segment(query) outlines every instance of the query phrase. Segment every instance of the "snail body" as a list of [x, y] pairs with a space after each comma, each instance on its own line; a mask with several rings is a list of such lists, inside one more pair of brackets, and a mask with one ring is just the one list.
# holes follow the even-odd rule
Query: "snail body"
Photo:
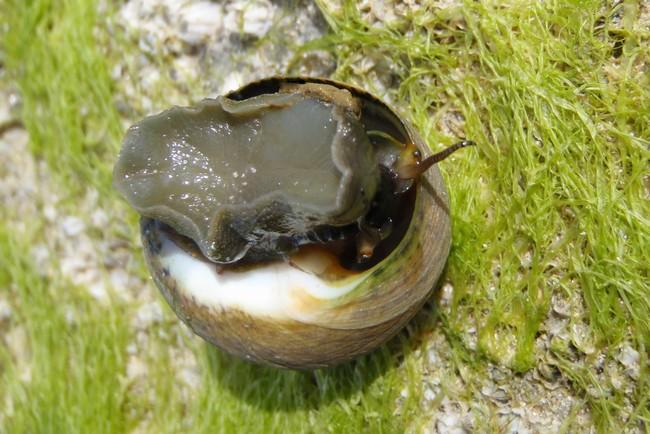
[[[325, 79], [305, 78], [269, 78], [246, 86], [218, 100], [207, 100], [192, 109], [175, 109], [144, 120], [130, 129], [114, 173], [114, 184], [142, 215], [141, 228], [146, 262], [158, 288], [181, 320], [204, 339], [245, 359], [282, 367], [306, 369], [335, 365], [376, 348], [400, 330], [426, 301], [443, 269], [449, 251], [451, 234], [447, 191], [433, 157], [416, 131], [380, 100], [355, 87]], [[215, 179], [224, 177], [224, 167], [211, 181], [206, 174], [261, 136], [257, 150], [273, 148], [270, 156], [255, 160], [256, 174], [248, 173], [249, 182], [259, 184], [252, 193], [235, 182], [242, 195], [224, 195]], [[266, 169], [278, 158], [286, 174]], [[177, 204], [180, 196], [195, 198], [187, 208]], [[215, 129], [232, 131], [221, 135], [209, 132]], [[188, 148], [202, 148], [198, 154], [191, 154]], [[290, 181], [296, 182], [297, 189], [284, 186]], [[203, 158], [213, 149], [219, 149], [214, 156]], [[250, 158], [236, 163], [250, 166]], [[243, 132], [231, 132], [241, 124]], [[235, 135], [235, 142], [222, 143]], [[157, 151], [162, 157], [152, 162]]]

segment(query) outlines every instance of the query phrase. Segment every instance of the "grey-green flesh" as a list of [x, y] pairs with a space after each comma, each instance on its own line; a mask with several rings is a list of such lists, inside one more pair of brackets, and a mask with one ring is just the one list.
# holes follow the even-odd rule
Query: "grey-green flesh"
[[340, 226], [352, 223], [364, 215], [376, 190], [379, 177], [377, 158], [363, 126], [347, 108], [302, 95], [277, 93], [261, 95], [241, 101], [226, 98], [206, 99], [193, 108], [174, 108], [143, 120], [129, 129], [114, 171], [114, 184], [134, 208], [144, 216], [160, 220], [195, 241], [205, 256], [217, 263], [228, 263], [240, 260], [251, 248], [257, 255], [272, 257], [289, 252], [300, 239], [320, 225]]

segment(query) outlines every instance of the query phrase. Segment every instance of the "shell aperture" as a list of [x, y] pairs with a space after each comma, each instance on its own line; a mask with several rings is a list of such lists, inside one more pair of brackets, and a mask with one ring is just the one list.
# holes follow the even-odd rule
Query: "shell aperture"
[[351, 110], [332, 101], [297, 93], [262, 94], [239, 102], [226, 98], [206, 99], [193, 108], [174, 108], [143, 120], [129, 129], [114, 171], [114, 185], [141, 215], [162, 221], [194, 241], [206, 257], [217, 263], [232, 263], [245, 257], [268, 259], [288, 254], [313, 231], [322, 226], [342, 226], [355, 222], [367, 212], [378, 185], [380, 177], [376, 155], [362, 124]]

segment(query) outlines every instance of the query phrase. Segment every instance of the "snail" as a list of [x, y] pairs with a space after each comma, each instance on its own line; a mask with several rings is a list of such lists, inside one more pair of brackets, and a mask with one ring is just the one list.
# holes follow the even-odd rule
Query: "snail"
[[450, 248], [450, 221], [447, 191], [435, 163], [473, 142], [462, 141], [433, 156], [416, 131], [383, 102], [359, 88], [327, 79], [273, 77], [249, 84], [225, 96], [204, 100], [193, 107], [176, 107], [140, 121], [128, 130], [113, 173], [114, 186], [141, 215], [140, 225], [146, 263], [158, 288], [180, 319], [205, 340], [247, 360], [280, 367], [304, 369], [332, 366], [373, 350], [398, 332], [425, 303], [442, 271]]

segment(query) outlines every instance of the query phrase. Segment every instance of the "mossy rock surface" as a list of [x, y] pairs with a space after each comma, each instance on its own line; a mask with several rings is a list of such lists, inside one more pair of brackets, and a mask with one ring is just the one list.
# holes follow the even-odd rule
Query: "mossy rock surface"
[[[318, 2], [323, 16], [306, 3], [232, 2], [205, 10], [173, 9], [173, 2], [161, 2], [149, 11], [143, 0], [123, 3], [69, 0], [59, 2], [7, 0], [0, 10], [0, 154], [0, 264], [0, 432], [341, 432], [421, 432], [464, 427], [473, 431], [524, 430], [643, 432], [648, 424], [647, 348], [650, 343], [648, 247], [650, 111], [650, 8], [635, 2], [519, 2], [505, 7], [496, 3], [456, 2], [366, 4]], [[440, 289], [406, 330], [376, 352], [338, 368], [306, 374], [257, 367], [222, 354], [187, 332], [156, 294], [143, 262], [136, 217], [110, 187], [111, 169], [126, 127], [142, 116], [225, 92], [252, 80], [275, 74], [324, 73], [379, 95], [411, 121], [434, 151], [467, 136], [478, 143], [440, 165], [451, 198], [452, 248]], [[210, 16], [220, 27], [194, 27], [193, 34], [182, 33], [184, 20]], [[271, 17], [268, 28], [254, 18], [259, 10]], [[302, 44], [327, 28], [325, 36]]]

